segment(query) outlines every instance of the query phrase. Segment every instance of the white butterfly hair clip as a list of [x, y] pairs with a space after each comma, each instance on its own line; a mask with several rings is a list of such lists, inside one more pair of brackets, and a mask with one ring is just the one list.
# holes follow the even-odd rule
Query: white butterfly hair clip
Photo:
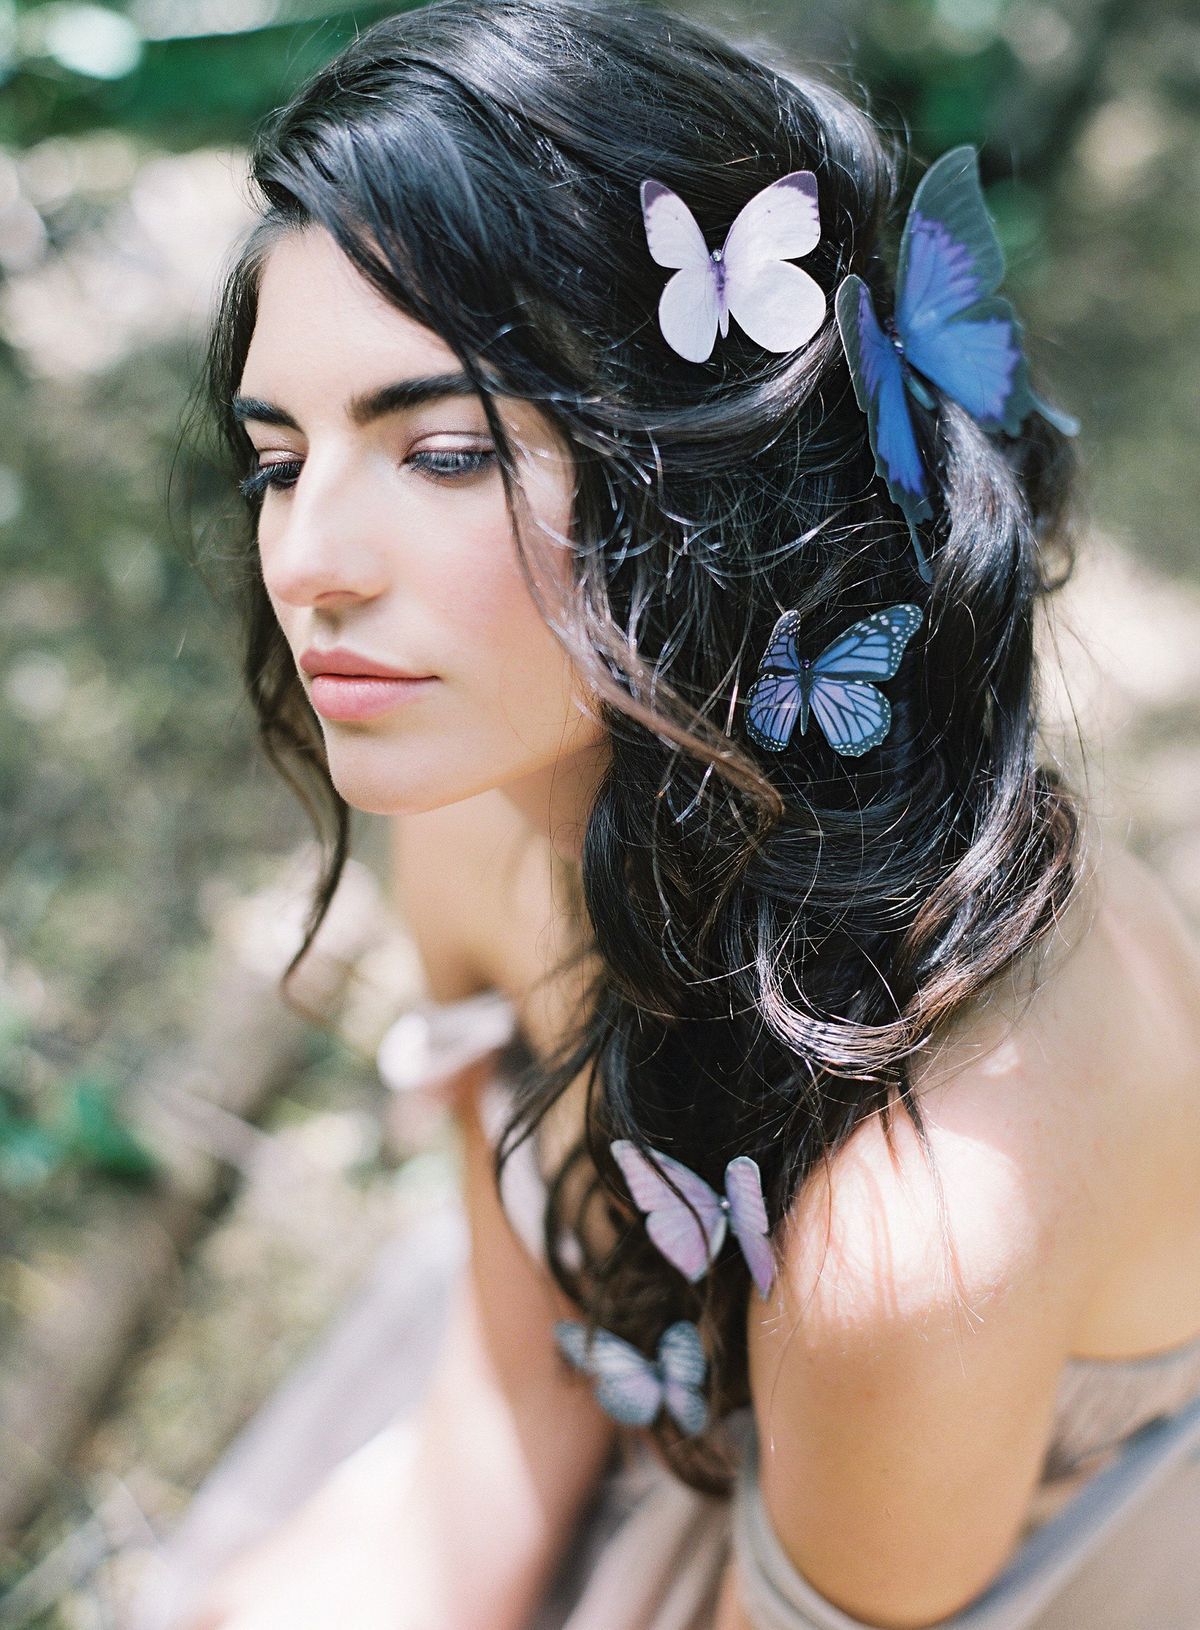
[[677, 194], [655, 179], [642, 180], [640, 192], [648, 248], [656, 264], [677, 269], [664, 287], [657, 311], [664, 339], [684, 359], [700, 363], [710, 358], [718, 332], [726, 338], [731, 314], [748, 337], [770, 352], [787, 352], [805, 345], [819, 329], [826, 315], [826, 296], [810, 274], [788, 262], [811, 253], [821, 238], [815, 174], [807, 169], [788, 174], [759, 191], [737, 214], [720, 249], [710, 250], [692, 211]]

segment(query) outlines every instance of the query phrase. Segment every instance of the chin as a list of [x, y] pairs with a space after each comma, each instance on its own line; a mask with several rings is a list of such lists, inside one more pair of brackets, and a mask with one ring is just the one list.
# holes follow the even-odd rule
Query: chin
[[344, 750], [342, 743], [327, 741], [327, 755], [330, 777], [337, 792], [348, 805], [364, 813], [389, 816], [417, 814], [458, 802], [496, 785], [503, 775], [481, 775], [479, 767], [455, 769], [443, 756], [441, 763], [411, 756], [406, 765], [404, 753], [375, 744], [370, 752]]

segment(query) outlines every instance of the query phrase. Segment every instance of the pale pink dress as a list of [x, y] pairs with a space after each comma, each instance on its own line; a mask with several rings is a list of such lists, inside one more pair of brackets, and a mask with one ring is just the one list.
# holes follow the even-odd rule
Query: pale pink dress
[[[1200, 1344], [1200, 1340], [1141, 1360], [1068, 1360], [1061, 1375], [1051, 1440], [1019, 1544], [1003, 1571], [971, 1606], [941, 1623], [949, 1630], [1200, 1630]], [[737, 1481], [730, 1501], [701, 1496], [674, 1477], [653, 1454], [641, 1434], [624, 1429], [530, 1630], [711, 1630], [718, 1585], [731, 1553], [737, 1553], [744, 1603], [756, 1630], [865, 1630], [813, 1588], [788, 1560], [765, 1512], [756, 1481], [757, 1448], [752, 1413], [745, 1408], [724, 1423], [741, 1453]], [[425, 1114], [439, 1078], [474, 1052], [489, 1051], [516, 1030], [511, 1005], [498, 998], [473, 998], [461, 1003], [427, 1004], [381, 1052], [381, 1071], [417, 1115]], [[305, 1431], [304, 1419], [287, 1416], [286, 1399], [232, 1453], [245, 1504], [246, 1468], [259, 1462], [260, 1509], [253, 1514], [255, 1527], [299, 1497], [294, 1477], [284, 1491], [271, 1483], [270, 1454], [278, 1466], [284, 1434]], [[514, 1229], [540, 1258], [542, 1186], [532, 1138], [518, 1148], [505, 1170], [502, 1198]], [[363, 1374], [354, 1439], [361, 1444], [393, 1414], [403, 1386], [380, 1376]], [[453, 1249], [434, 1251], [426, 1304], [442, 1306], [465, 1257], [466, 1241], [460, 1227]], [[482, 1097], [485, 1125], [497, 1136], [510, 1099], [504, 1052]], [[186, 1520], [175, 1545], [181, 1577], [205, 1572], [214, 1558], [192, 1542]], [[221, 1468], [194, 1505], [193, 1533], [220, 1514]], [[245, 1509], [224, 1513], [225, 1549], [250, 1519]], [[147, 1611], [135, 1630], [156, 1630], [167, 1621]], [[308, 1402], [309, 1431], [321, 1431], [319, 1405]], [[407, 1329], [428, 1332], [428, 1313], [414, 1323], [410, 1307]], [[406, 1402], [414, 1402], [422, 1384], [409, 1377]], [[414, 1027], [421, 1027], [422, 1045], [413, 1048]]]

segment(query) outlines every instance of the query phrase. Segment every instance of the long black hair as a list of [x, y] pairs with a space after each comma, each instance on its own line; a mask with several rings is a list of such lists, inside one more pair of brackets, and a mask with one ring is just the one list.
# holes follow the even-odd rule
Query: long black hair
[[[535, 401], [571, 445], [576, 474], [571, 592], [553, 599], [520, 550], [539, 607], [590, 685], [611, 740], [611, 763], [587, 818], [579, 877], [588, 930], [589, 999], [551, 1057], [527, 1060], [496, 1168], [581, 1075], [588, 1084], [584, 1134], [549, 1178], [545, 1241], [552, 1272], [588, 1318], [652, 1353], [670, 1321], [694, 1318], [706, 1339], [712, 1420], [749, 1401], [744, 1326], [749, 1276], [740, 1252], [728, 1250], [692, 1285], [650, 1243], [608, 1147], [619, 1136], [673, 1155], [716, 1186], [735, 1153], [758, 1161], [772, 1224], [783, 1217], [802, 1182], [868, 1115], [902, 1105], [925, 1137], [909, 1074], [913, 1055], [1055, 922], [1079, 874], [1077, 806], [1038, 752], [1033, 641], [1035, 602], [1069, 570], [1071, 445], [1036, 415], [1019, 436], [987, 435], [948, 398], [915, 413], [938, 503], [926, 536], [934, 580], [920, 581], [905, 525], [878, 477], [833, 317], [800, 352], [769, 354], [733, 327], [705, 366], [685, 361], [665, 345], [655, 314], [666, 274], [647, 253], [638, 184], [650, 176], [681, 193], [714, 244], [747, 199], [785, 173], [805, 167], [817, 174], [822, 240], [803, 265], [828, 294], [853, 270], [887, 312], [901, 154], [851, 95], [667, 11], [631, 0], [441, 0], [372, 26], [310, 80], [258, 135], [251, 163], [263, 215], [229, 277], [212, 334], [207, 386], [237, 474], [253, 468], [253, 450], [229, 409], [251, 336], [261, 261], [281, 231], [319, 224], [388, 302], [440, 335], [479, 388], [515, 523], [523, 496], [495, 393]], [[815, 728], [780, 754], [755, 748], [743, 730], [744, 697], [780, 611], [797, 608], [812, 652], [871, 610], [915, 600], [926, 616], [889, 690], [894, 722], [882, 746], [858, 760], [836, 756]], [[246, 676], [267, 749], [328, 831], [328, 860], [310, 927], [325, 911], [346, 851], [347, 810], [330, 782], [318, 727], [256, 571], [246, 569]], [[685, 1439], [664, 1415], [653, 1436], [678, 1475], [708, 1493], [727, 1489], [729, 1466], [712, 1433]]]

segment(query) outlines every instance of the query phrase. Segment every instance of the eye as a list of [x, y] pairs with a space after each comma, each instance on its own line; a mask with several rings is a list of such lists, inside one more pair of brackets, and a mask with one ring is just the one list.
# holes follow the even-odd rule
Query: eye
[[410, 462], [437, 479], [452, 479], [482, 473], [496, 458], [495, 449], [465, 450], [445, 450], [421, 450], [411, 455]]
[[252, 501], [260, 497], [269, 488], [288, 488], [293, 487], [302, 467], [300, 460], [288, 460], [262, 465], [237, 483], [244, 498]]
[[[408, 461], [436, 480], [455, 480], [483, 473], [497, 458], [495, 449], [461, 450], [444, 449], [419, 451], [411, 455]], [[244, 498], [253, 502], [269, 489], [287, 490], [295, 485], [302, 468], [301, 460], [281, 460], [261, 466], [239, 481], [238, 486]]]

